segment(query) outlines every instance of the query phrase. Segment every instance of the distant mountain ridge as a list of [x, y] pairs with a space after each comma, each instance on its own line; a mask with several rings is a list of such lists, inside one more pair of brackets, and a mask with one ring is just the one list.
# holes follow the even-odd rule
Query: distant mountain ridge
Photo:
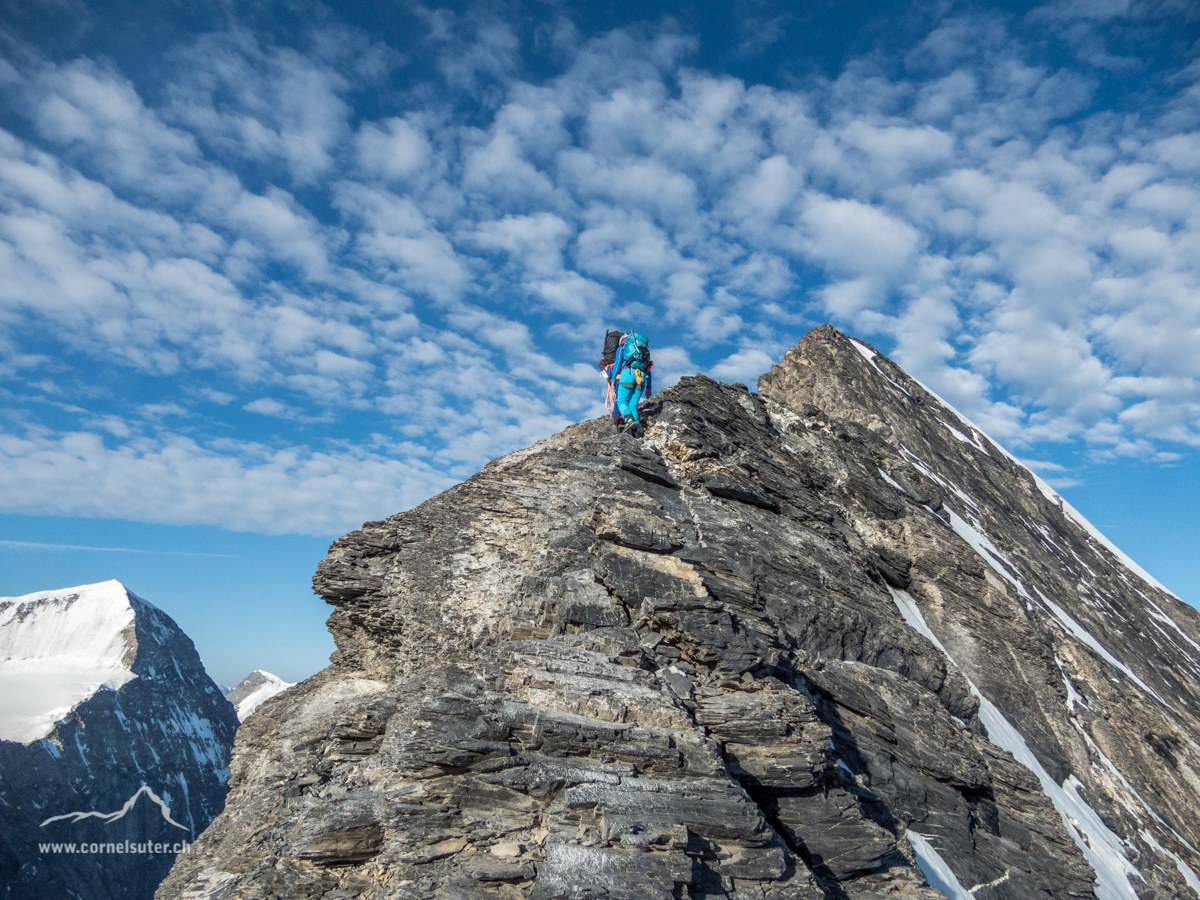
[[869, 345], [824, 326], [809, 333], [750, 391], [700, 376], [685, 379], [644, 406], [645, 439], [617, 434], [607, 419], [589, 421], [498, 460], [444, 494], [336, 540], [313, 582], [333, 610], [328, 624], [338, 646], [330, 667], [287, 691], [246, 721], [237, 735], [228, 806], [160, 886], [158, 900], [352, 895], [357, 900], [585, 900], [878, 900], [887, 896], [926, 900], [1159, 900], [1200, 897], [1200, 614], [1143, 574], [1062, 499], [976, 427]]
[[224, 696], [234, 705], [239, 721], [243, 721], [263, 703], [294, 684], [286, 682], [271, 673], [260, 670], [255, 670]]
[[[0, 599], [0, 801], [6, 813], [0, 821], [0, 862], [7, 898], [80, 898], [150, 898], [180, 849], [201, 833], [222, 808], [227, 790], [229, 755], [237, 725], [235, 710], [208, 676], [192, 643], [168, 615], [114, 581]], [[82, 851], [93, 847], [133, 846], [138, 852]], [[155, 844], [168, 849], [150, 852]]]

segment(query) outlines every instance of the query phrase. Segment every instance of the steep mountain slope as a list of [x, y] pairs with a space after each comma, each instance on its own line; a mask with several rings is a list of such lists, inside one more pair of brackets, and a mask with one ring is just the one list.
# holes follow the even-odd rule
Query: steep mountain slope
[[239, 721], [243, 721], [267, 700], [293, 685], [264, 670], [255, 670], [226, 694], [226, 699], [234, 705]]
[[1057, 496], [973, 427], [870, 347], [823, 328], [810, 333], [760, 383], [760, 395], [700, 377], [685, 380], [650, 403], [644, 440], [615, 435], [607, 421], [589, 421], [491, 464], [468, 481], [406, 513], [367, 525], [334, 543], [313, 584], [335, 608], [328, 624], [339, 646], [331, 667], [265, 705], [238, 733], [228, 807], [164, 882], [159, 898], [324, 896], [372, 898], [939, 898], [1199, 897], [1199, 798], [1200, 616], [1124, 564]]
[[169, 869], [177, 853], [209, 824], [223, 806], [229, 772], [227, 766], [237, 721], [231, 706], [208, 677], [191, 642], [167, 615], [114, 581], [0, 600], [0, 806], [0, 864], [7, 898], [149, 898]]

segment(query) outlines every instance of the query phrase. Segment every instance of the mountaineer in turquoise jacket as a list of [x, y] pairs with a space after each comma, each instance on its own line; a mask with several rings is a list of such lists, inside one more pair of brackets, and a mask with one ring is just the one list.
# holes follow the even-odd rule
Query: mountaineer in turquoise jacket
[[642, 430], [637, 408], [639, 401], [652, 395], [652, 380], [651, 371], [653, 366], [646, 337], [636, 332], [631, 332], [622, 341], [613, 365], [611, 379], [615, 385], [617, 410], [622, 416], [622, 429], [637, 434]]

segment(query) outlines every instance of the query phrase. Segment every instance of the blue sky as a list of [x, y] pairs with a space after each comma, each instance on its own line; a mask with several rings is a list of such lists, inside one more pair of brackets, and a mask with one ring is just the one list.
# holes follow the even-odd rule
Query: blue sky
[[652, 337], [658, 387], [695, 372], [751, 384], [809, 328], [826, 320], [877, 345], [1036, 469], [1131, 555], [1190, 603], [1199, 603], [1200, 262], [1200, 12], [1186, 0], [1063, 0], [1047, 3], [486, 3], [486, 4], [7, 1], [0, 28], [0, 595], [119, 577], [183, 624], [219, 681], [234, 681], [257, 666], [294, 680], [320, 668], [332, 647], [307, 581], [332, 537], [415, 504], [474, 472], [490, 459], [601, 412], [602, 387], [593, 365], [605, 327], [635, 325]]

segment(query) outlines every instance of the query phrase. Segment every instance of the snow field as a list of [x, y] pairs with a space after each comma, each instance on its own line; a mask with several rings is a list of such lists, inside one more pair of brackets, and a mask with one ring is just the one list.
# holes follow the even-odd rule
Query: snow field
[[946, 895], [949, 900], [974, 900], [973, 894], [963, 887], [939, 853], [923, 835], [908, 829], [906, 835], [916, 855], [919, 866], [929, 884]]
[[134, 613], [127, 590], [116, 581], [36, 593], [13, 598], [0, 598], [0, 740], [28, 743], [45, 737], [74, 707], [101, 689], [118, 689], [135, 677], [128, 667], [135, 646], [133, 636]]

